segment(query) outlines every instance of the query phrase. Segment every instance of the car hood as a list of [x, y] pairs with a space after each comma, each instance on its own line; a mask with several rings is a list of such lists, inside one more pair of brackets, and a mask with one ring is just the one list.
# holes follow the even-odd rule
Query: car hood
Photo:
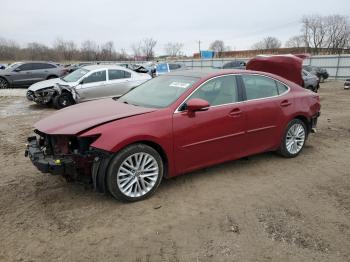
[[77, 83], [71, 82], [66, 82], [59, 78], [56, 78], [52, 79], [41, 81], [31, 85], [28, 89], [30, 91], [35, 91], [46, 88], [51, 87], [57, 84], [71, 86], [73, 86]]
[[122, 103], [110, 98], [109, 99], [105, 99], [82, 103], [62, 109], [38, 122], [34, 125], [35, 129], [46, 134], [65, 135], [75, 135], [90, 128], [112, 121], [137, 115], [148, 113], [158, 109], [140, 107]]

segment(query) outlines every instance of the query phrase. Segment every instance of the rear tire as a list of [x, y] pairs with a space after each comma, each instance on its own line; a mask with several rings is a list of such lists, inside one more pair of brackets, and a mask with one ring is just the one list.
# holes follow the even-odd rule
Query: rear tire
[[124, 202], [133, 202], [142, 200], [151, 196], [157, 189], [162, 179], [164, 171], [164, 167], [162, 159], [158, 152], [153, 148], [144, 144], [139, 143], [128, 146], [117, 153], [110, 163], [107, 171], [106, 182], [108, 190], [113, 197]]
[[287, 158], [293, 158], [300, 154], [305, 144], [307, 137], [307, 130], [306, 126], [304, 122], [298, 119], [293, 119], [293, 120], [289, 122], [286, 128], [280, 147], [277, 152], [281, 155]]
[[9, 88], [9, 84], [7, 80], [3, 78], [0, 78], [0, 89], [5, 89]]
[[75, 102], [71, 94], [67, 92], [63, 92], [63, 93], [56, 95], [53, 99], [53, 104], [56, 109], [59, 109], [70, 106], [74, 104], [75, 104]]

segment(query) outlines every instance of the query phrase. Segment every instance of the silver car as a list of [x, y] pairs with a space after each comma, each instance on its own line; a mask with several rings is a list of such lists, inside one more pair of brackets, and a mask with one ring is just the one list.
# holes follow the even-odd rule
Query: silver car
[[39, 104], [49, 104], [52, 102], [55, 108], [59, 109], [79, 102], [102, 98], [109, 97], [118, 97], [129, 91], [131, 89], [147, 81], [152, 78], [147, 74], [141, 74], [120, 66], [110, 65], [91, 65], [78, 69], [64, 77], [40, 82], [32, 85], [28, 88], [27, 95], [27, 99], [35, 102]]
[[302, 72], [302, 76], [304, 83], [304, 88], [309, 89], [312, 91], [317, 93], [319, 88], [319, 81], [318, 77], [314, 75], [303, 69]]
[[10, 65], [3, 70], [0, 71], [0, 89], [14, 87], [27, 87], [32, 84], [46, 79], [58, 78], [64, 75], [67, 71], [63, 67], [55, 63], [49, 62], [32, 61], [28, 62], [17, 62]]

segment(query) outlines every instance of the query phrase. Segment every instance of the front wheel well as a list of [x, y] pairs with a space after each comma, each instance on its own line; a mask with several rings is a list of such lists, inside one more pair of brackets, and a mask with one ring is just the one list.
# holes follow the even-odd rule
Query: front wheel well
[[163, 161], [164, 167], [164, 177], [166, 177], [168, 173], [168, 159], [167, 155], [162, 147], [158, 144], [154, 142], [148, 140], [144, 140], [142, 141], [137, 141], [131, 144], [127, 145], [128, 146], [132, 145], [133, 144], [143, 144], [147, 145], [151, 147], [157, 151], [161, 157]]
[[2, 76], [0, 76], [0, 80], [1, 79], [5, 80], [8, 84], [10, 84], [9, 80]]

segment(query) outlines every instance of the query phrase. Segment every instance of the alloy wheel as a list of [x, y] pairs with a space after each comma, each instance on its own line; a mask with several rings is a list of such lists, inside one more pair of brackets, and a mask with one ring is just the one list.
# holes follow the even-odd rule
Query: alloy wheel
[[155, 158], [150, 154], [143, 152], [139, 152], [141, 153], [136, 153], [126, 158], [122, 163], [119, 168], [117, 175], [117, 185], [120, 191], [125, 195], [132, 198], [139, 197], [144, 195], [151, 191], [156, 184], [159, 174], [159, 167], [157, 162]]
[[0, 89], [4, 89], [8, 88], [8, 82], [4, 79], [0, 78]]
[[286, 140], [286, 149], [287, 149], [289, 153], [294, 155], [298, 153], [302, 149], [305, 142], [306, 134], [305, 130], [302, 124], [296, 123], [290, 127], [287, 133]]

